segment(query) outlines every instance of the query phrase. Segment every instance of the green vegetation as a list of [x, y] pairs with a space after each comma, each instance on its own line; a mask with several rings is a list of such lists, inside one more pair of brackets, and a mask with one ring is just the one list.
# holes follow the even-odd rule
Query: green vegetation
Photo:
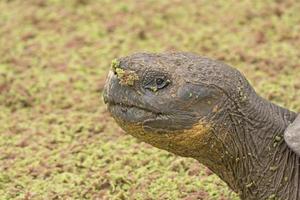
[[102, 101], [101, 95], [106, 75], [114, 58], [142, 51], [160, 52], [170, 50], [189, 51], [219, 59], [236, 67], [246, 75], [259, 93], [266, 98], [295, 111], [300, 111], [300, 50], [300, 3], [295, 0], [279, 1], [272, 0], [260, 1], [229, 1], [153, 0], [145, 1], [127, 0], [121, 1], [101, 0], [3, 0], [0, 3], [0, 193], [1, 199], [73, 199], [138, 199], [142, 200], [171, 199], [237, 199], [224, 183], [207, 169], [191, 159], [178, 157], [164, 151], [153, 148], [123, 133], [109, 116]]

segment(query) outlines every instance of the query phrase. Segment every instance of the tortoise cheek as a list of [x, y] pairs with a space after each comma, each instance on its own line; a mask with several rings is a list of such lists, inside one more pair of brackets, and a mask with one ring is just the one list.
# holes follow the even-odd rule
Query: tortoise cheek
[[204, 86], [191, 84], [186, 84], [188, 85], [184, 85], [179, 88], [177, 94], [180, 99], [184, 101], [193, 100], [203, 100], [212, 96], [211, 93], [210, 89]]

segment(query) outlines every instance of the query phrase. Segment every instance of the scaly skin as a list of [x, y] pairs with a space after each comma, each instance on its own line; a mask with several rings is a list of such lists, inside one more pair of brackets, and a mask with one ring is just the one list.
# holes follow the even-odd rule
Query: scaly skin
[[[299, 168], [300, 164], [299, 158], [287, 145], [283, 139], [283, 134], [288, 125], [296, 119], [296, 113], [280, 107], [258, 96], [243, 75], [233, 68], [223, 63], [189, 53], [168, 53], [160, 54], [141, 53], [122, 58], [114, 62], [113, 68], [108, 77], [104, 93], [104, 99], [108, 106], [108, 109], [119, 125], [128, 133], [141, 140], [154, 146], [182, 156], [194, 158], [208, 167], [227, 183], [231, 189], [238, 193], [242, 199], [284, 199], [295, 200], [300, 199]], [[126, 73], [135, 79], [124, 79]]]

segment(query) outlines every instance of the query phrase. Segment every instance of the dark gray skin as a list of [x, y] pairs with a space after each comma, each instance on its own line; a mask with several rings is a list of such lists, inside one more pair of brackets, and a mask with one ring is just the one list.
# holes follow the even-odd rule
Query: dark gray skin
[[241, 199], [283, 199], [295, 200], [300, 199], [300, 160], [296, 153], [292, 151], [284, 140], [284, 132], [291, 123], [298, 124], [286, 132], [288, 136], [293, 136], [292, 140], [299, 137], [298, 131], [300, 126], [296, 119], [297, 114], [270, 102], [259, 96], [240, 72], [226, 64], [190, 53], [165, 53], [161, 54], [139, 53], [118, 60], [110, 71], [104, 91], [104, 100], [117, 123], [128, 133], [141, 140], [154, 146], [174, 153], [181, 156], [192, 157], [204, 164], [226, 182], [231, 189], [239, 194]]

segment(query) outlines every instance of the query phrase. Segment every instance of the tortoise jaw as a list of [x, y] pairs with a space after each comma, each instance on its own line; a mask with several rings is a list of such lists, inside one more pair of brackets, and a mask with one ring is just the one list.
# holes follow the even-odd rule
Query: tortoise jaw
[[112, 102], [107, 104], [108, 110], [117, 121], [121, 120], [122, 122], [131, 123], [142, 123], [147, 119], [155, 119], [157, 116], [157, 114], [146, 109], [132, 105], [128, 105], [121, 103], [116, 103]]

